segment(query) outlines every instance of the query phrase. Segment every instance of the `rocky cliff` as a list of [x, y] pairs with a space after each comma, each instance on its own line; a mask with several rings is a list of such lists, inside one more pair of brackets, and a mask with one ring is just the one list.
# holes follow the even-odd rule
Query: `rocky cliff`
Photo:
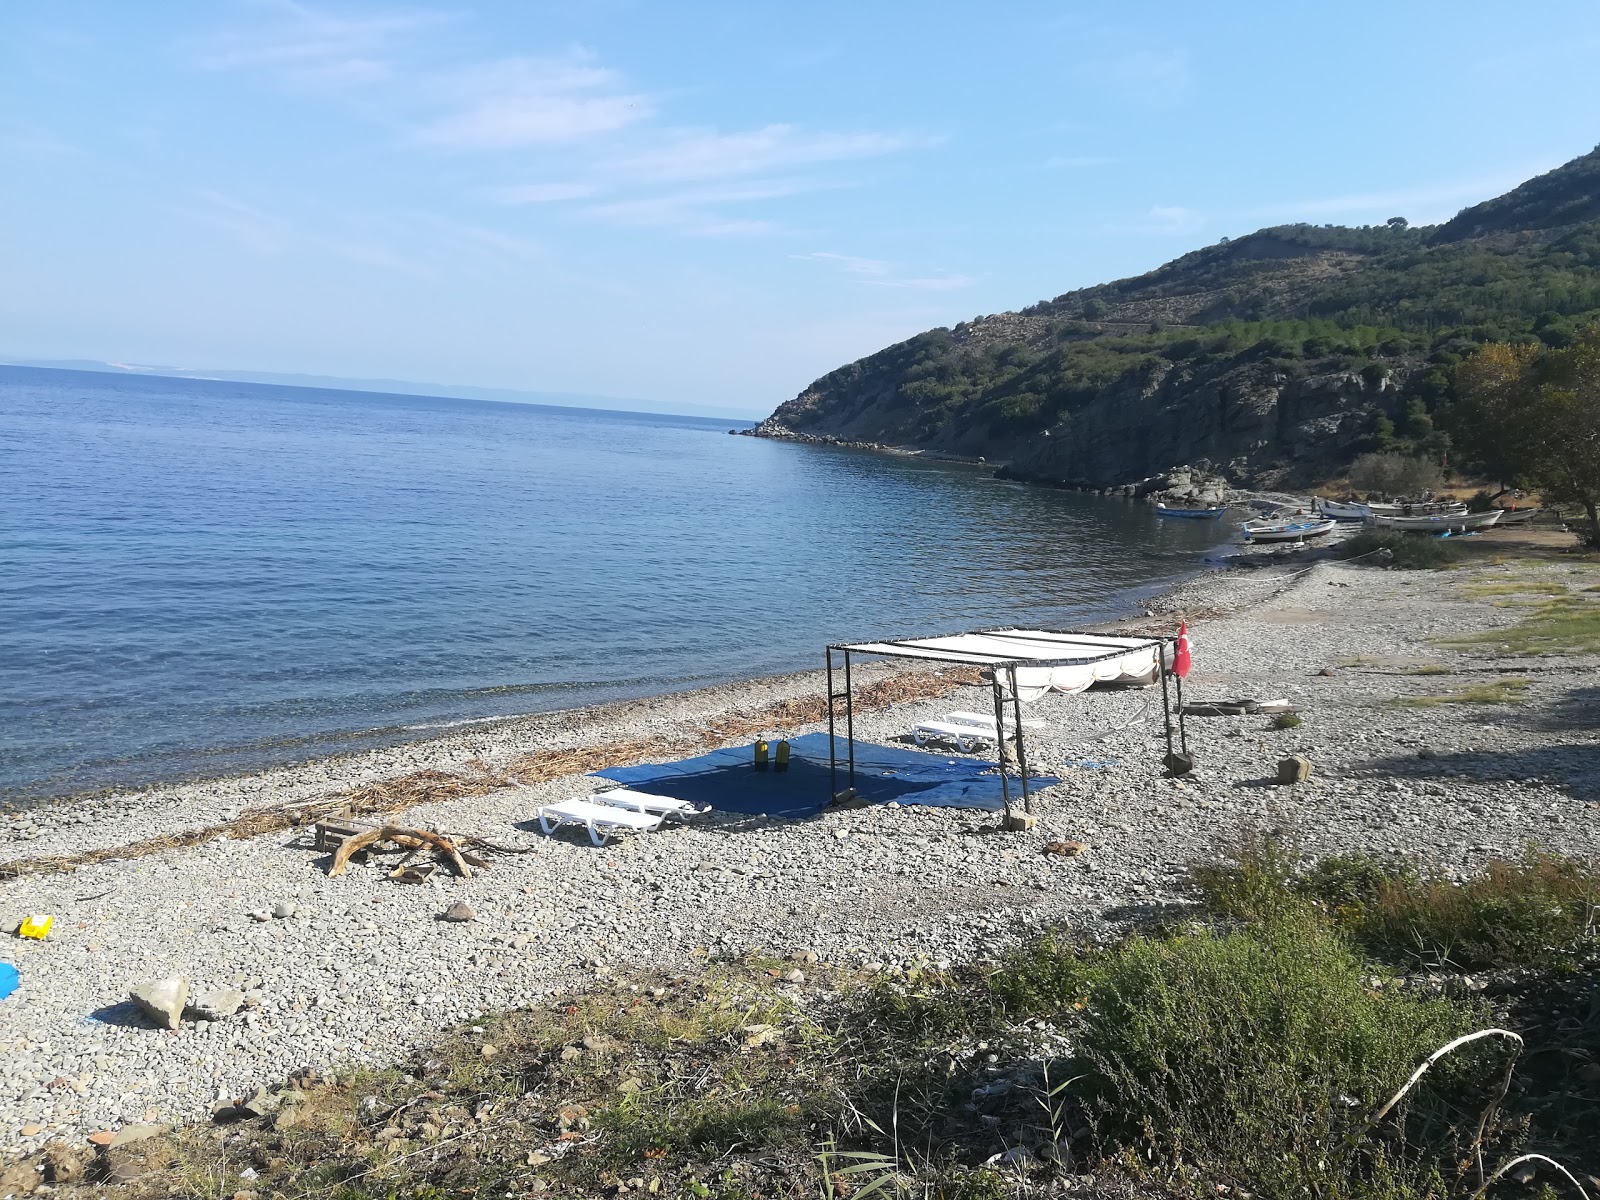
[[1391, 448], [1438, 457], [1448, 454], [1453, 365], [1482, 341], [1527, 335], [1559, 345], [1577, 324], [1600, 316], [1600, 154], [1598, 150], [1435, 228], [1412, 228], [1399, 220], [1378, 227], [1281, 226], [1194, 251], [1144, 276], [1074, 292], [1029, 307], [922, 334], [823, 376], [757, 426], [757, 435], [858, 443], [986, 459], [1014, 477], [1096, 488], [1118, 487], [1188, 463], [1248, 486], [1297, 486], [1333, 475], [1363, 449]]

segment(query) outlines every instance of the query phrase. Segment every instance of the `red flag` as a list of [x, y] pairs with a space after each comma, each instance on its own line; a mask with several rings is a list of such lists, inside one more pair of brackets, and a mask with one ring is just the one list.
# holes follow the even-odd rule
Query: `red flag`
[[1172, 667], [1172, 671], [1180, 678], [1186, 678], [1190, 672], [1191, 666], [1191, 652], [1186, 621], [1180, 624]]

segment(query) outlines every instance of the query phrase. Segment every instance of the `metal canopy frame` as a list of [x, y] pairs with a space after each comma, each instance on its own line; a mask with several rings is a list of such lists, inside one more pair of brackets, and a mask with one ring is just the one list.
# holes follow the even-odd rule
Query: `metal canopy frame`
[[[1035, 643], [1071, 639], [1118, 637], [1085, 630], [1022, 630], [1011, 626], [915, 638], [903, 638], [827, 645], [825, 655], [827, 673], [831, 802], [838, 802], [855, 796], [855, 751], [852, 663], [856, 654], [990, 667], [997, 740], [997, 759], [1006, 819], [1012, 816], [1012, 789], [1005, 745], [1005, 697], [1002, 676], [1010, 688], [1016, 747], [1016, 767], [1024, 813], [1032, 811], [1021, 703], [1016, 674], [1018, 668], [1080, 666], [1104, 662], [1147, 648], [1156, 648], [1157, 670], [1161, 680], [1167, 767], [1175, 772], [1175, 742], [1187, 760], [1188, 750], [1183, 713], [1182, 678], [1169, 671], [1178, 640], [1176, 635], [1125, 639], [1130, 643], [1090, 654], [1065, 654], [1059, 658], [1017, 657], [931, 647], [925, 643], [952, 637], [979, 635], [1003, 641], [1008, 638]], [[840, 701], [842, 701], [848, 787], [842, 792], [838, 786], [839, 758], [837, 748]], [[835, 653], [842, 654], [843, 692], [836, 689]], [[1174, 690], [1177, 710], [1174, 722]]]

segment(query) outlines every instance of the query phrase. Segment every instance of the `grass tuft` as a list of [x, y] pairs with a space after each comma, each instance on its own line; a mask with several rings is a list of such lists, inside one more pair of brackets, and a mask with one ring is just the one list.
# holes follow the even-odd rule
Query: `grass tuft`
[[1286, 730], [1296, 728], [1303, 724], [1303, 720], [1299, 715], [1294, 713], [1285, 712], [1275, 715], [1270, 723], [1270, 727], [1275, 730]]
[[1458, 638], [1441, 640], [1443, 644], [1463, 649], [1486, 647], [1514, 655], [1535, 655], [1555, 653], [1579, 654], [1600, 652], [1600, 603], [1577, 596], [1568, 596], [1537, 604], [1534, 613], [1515, 627], [1487, 631]]
[[1398, 707], [1421, 708], [1453, 704], [1495, 705], [1521, 702], [1530, 683], [1528, 679], [1508, 678], [1478, 684], [1453, 692], [1430, 696], [1398, 697], [1392, 703]]
[[1364, 563], [1399, 569], [1439, 569], [1453, 566], [1461, 560], [1465, 552], [1463, 547], [1453, 540], [1386, 530], [1363, 530], [1338, 545], [1336, 553], [1343, 559], [1362, 559]]

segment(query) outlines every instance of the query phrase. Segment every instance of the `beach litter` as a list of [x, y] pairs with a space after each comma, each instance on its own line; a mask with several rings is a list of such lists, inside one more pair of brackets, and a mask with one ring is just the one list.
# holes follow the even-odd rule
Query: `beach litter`
[[19, 970], [13, 964], [0, 962], [0, 1001], [12, 994], [18, 988], [20, 981]]
[[26, 917], [19, 926], [16, 932], [19, 937], [37, 940], [44, 940], [48, 935], [53, 925], [54, 916], [46, 914], [37, 914]]

